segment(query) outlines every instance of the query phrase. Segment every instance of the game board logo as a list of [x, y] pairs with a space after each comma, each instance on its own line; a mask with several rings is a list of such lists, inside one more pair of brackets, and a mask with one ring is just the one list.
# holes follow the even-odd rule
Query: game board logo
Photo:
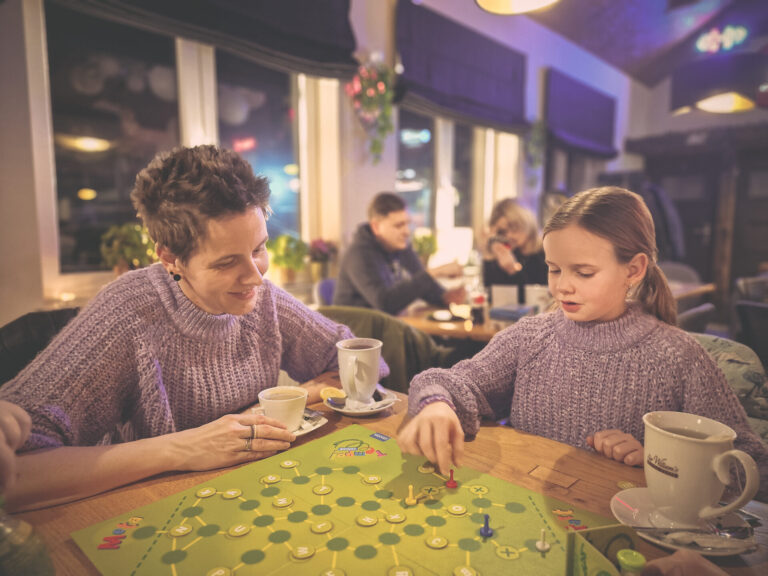
[[346, 439], [333, 443], [333, 449], [329, 459], [347, 458], [352, 457], [369, 456], [374, 455], [378, 457], [386, 456], [387, 455], [363, 440], [355, 439]]
[[118, 550], [124, 539], [126, 538], [128, 530], [139, 526], [143, 518], [136, 516], [130, 518], [125, 522], [118, 523], [116, 528], [112, 531], [112, 535], [106, 536], [102, 539], [102, 543], [98, 545], [98, 550]]
[[676, 478], [679, 476], [679, 471], [678, 467], [667, 464], [666, 458], [662, 458], [656, 455], [649, 455], [647, 461], [648, 465], [663, 474]]

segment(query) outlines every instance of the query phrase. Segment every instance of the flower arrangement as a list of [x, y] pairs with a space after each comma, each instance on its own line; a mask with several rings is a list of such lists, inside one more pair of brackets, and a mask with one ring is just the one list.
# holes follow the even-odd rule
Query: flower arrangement
[[435, 236], [432, 231], [414, 235], [412, 242], [412, 247], [421, 260], [425, 267], [429, 259], [437, 250], [437, 241]]
[[370, 142], [369, 149], [375, 164], [380, 160], [386, 136], [393, 131], [392, 114], [392, 105], [395, 77], [395, 73], [381, 61], [380, 55], [374, 53], [369, 62], [360, 65], [357, 73], [350, 82], [345, 85], [345, 91], [351, 99], [359, 120], [368, 133]]
[[318, 238], [311, 241], [309, 245], [309, 257], [311, 262], [319, 262], [324, 263], [330, 261], [337, 253], [337, 249], [334, 243]]
[[109, 228], [101, 237], [100, 251], [104, 263], [118, 273], [147, 266], [157, 261], [157, 255], [155, 251], [155, 246], [149, 236], [147, 229], [138, 223], [127, 223], [122, 225], [115, 225]]
[[271, 259], [275, 266], [286, 269], [296, 271], [301, 270], [304, 266], [304, 259], [308, 251], [308, 245], [299, 238], [288, 234], [283, 234], [272, 240], [268, 240], [268, 249], [271, 254]]

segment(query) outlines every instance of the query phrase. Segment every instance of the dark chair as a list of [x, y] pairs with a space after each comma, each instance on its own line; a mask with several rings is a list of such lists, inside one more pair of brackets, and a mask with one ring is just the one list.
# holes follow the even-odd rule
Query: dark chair
[[687, 264], [681, 262], [665, 261], [658, 262], [658, 266], [664, 273], [668, 281], [672, 282], [691, 283], [700, 283], [701, 279], [699, 274], [694, 268]]
[[313, 298], [317, 306], [328, 306], [332, 304], [336, 283], [336, 278], [324, 278], [313, 285]]
[[758, 276], [756, 277], [745, 277], [736, 279], [735, 284], [735, 300], [742, 300], [758, 302], [768, 302], [768, 276]]
[[705, 303], [685, 311], [678, 314], [677, 323], [678, 327], [686, 331], [691, 332], [701, 333], [705, 332], [707, 325], [714, 320], [716, 312], [715, 306], [711, 303]]
[[63, 308], [55, 310], [31, 312], [20, 317], [0, 328], [0, 385], [6, 383], [18, 374], [39, 352], [43, 350], [58, 332], [73, 318], [77, 315], [79, 308]]
[[382, 380], [382, 385], [390, 389], [406, 393], [413, 376], [430, 367], [448, 367], [452, 362], [450, 355], [454, 350], [436, 344], [429, 335], [405, 323], [393, 316], [377, 310], [365, 308], [342, 306], [320, 306], [317, 311], [336, 322], [348, 326], [357, 337], [375, 338], [383, 342], [382, 356], [390, 369], [390, 375]]
[[741, 300], [736, 302], [736, 310], [742, 327], [741, 336], [741, 341], [756, 352], [764, 366], [768, 366], [768, 303]]

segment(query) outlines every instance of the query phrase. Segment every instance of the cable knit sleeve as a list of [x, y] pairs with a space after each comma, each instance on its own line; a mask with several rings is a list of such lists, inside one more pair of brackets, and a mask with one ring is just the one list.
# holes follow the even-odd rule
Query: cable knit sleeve
[[0, 391], [0, 398], [18, 404], [30, 413], [33, 423], [32, 434], [21, 450], [26, 451], [47, 447], [95, 445], [123, 420], [123, 409], [131, 390], [131, 383], [137, 380], [133, 346], [135, 342], [131, 335], [133, 323], [127, 310], [132, 306], [121, 293], [120, 284], [114, 283], [104, 290], [70, 322], [34, 360]]
[[750, 427], [744, 409], [723, 374], [709, 354], [696, 341], [690, 340], [686, 352], [686, 360], [681, 375], [684, 380], [684, 392], [683, 411], [707, 417], [721, 422], [733, 428], [737, 435], [734, 447], [748, 453], [757, 463], [761, 478], [761, 487], [757, 498], [763, 501], [768, 500], [768, 447]]
[[449, 369], [429, 369], [419, 374], [412, 380], [409, 391], [409, 414], [414, 415], [423, 407], [422, 400], [432, 396], [443, 397], [452, 401], [466, 435], [475, 435], [481, 418], [501, 418], [509, 415], [516, 374], [520, 364], [527, 361], [536, 350], [542, 346], [542, 335], [552, 330], [542, 330], [542, 324], [551, 324], [551, 319], [543, 315], [536, 318], [526, 318], [499, 333], [473, 358], [461, 361]]
[[[355, 337], [348, 327], [334, 322], [317, 312], [310, 309], [286, 292], [272, 285], [276, 305], [278, 326], [283, 344], [281, 366], [295, 381], [305, 382], [327, 371], [338, 370], [338, 359], [336, 343], [341, 340]], [[389, 375], [389, 369], [382, 359], [380, 365], [380, 378]]]

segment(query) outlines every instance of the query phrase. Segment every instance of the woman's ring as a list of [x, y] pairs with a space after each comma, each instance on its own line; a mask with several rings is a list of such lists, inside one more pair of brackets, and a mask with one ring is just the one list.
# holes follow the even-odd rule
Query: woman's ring
[[255, 437], [256, 439], [256, 426], [253, 424], [250, 425], [251, 431], [250, 439], [253, 440]]
[[251, 451], [251, 447], [252, 439], [250, 438], [246, 438], [245, 449], [245, 451]]

